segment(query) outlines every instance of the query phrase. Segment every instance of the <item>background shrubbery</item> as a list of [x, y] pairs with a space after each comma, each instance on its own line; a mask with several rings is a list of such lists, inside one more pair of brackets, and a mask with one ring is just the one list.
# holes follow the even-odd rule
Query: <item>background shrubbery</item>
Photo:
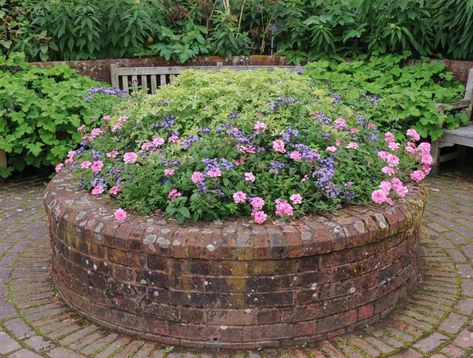
[[80, 141], [81, 134], [77, 132], [77, 127], [84, 123], [91, 124], [98, 120], [104, 113], [110, 112], [112, 105], [118, 101], [117, 97], [98, 93], [87, 97], [89, 88], [95, 87], [100, 84], [87, 77], [78, 75], [73, 70], [66, 66], [58, 66], [46, 68], [39, 68], [26, 63], [24, 57], [14, 53], [8, 60], [0, 57], [0, 149], [8, 153], [8, 168], [0, 168], [0, 177], [5, 177], [11, 174], [13, 170], [22, 171], [26, 166], [37, 167], [50, 167], [63, 159], [67, 152], [75, 148]]
[[5, 54], [15, 51], [25, 51], [29, 60], [63, 60], [120, 57], [140, 55], [155, 55], [183, 62], [197, 55], [214, 54], [225, 56], [270, 53], [271, 35], [274, 35], [274, 49], [296, 62], [307, 59], [316, 59], [323, 55], [350, 56], [362, 54], [400, 53], [408, 49], [414, 57], [424, 56], [460, 59], [473, 59], [473, 0], [467, 0], [215, 0], [8, 0], [0, 0], [0, 50]]

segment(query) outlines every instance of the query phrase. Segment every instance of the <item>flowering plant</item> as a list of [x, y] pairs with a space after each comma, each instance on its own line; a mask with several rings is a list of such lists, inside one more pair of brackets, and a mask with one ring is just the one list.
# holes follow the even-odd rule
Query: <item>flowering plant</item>
[[[251, 215], [256, 224], [264, 223], [269, 217], [284, 218], [307, 215], [314, 212], [339, 208], [342, 204], [374, 202], [380, 204], [393, 204], [397, 198], [405, 196], [409, 190], [408, 183], [421, 181], [430, 170], [431, 160], [429, 143], [416, 144], [420, 138], [415, 130], [408, 130], [407, 139], [395, 137], [391, 132], [382, 133], [362, 115], [354, 113], [331, 95], [307, 85], [305, 77], [287, 72], [248, 71], [215, 73], [187, 72], [174, 84], [149, 97], [155, 108], [154, 114], [145, 116], [131, 112], [127, 116], [119, 114], [105, 117], [102, 128], [78, 128], [83, 135], [82, 147], [70, 152], [65, 162], [58, 165], [57, 170], [62, 170], [65, 165], [78, 173], [82, 186], [95, 195], [110, 195], [116, 198], [123, 208], [145, 214], [165, 214], [176, 217], [179, 222], [189, 219], [196, 220], [210, 220], [231, 216]], [[189, 81], [199, 82], [203, 79], [219, 83], [221, 94], [210, 101], [185, 85]], [[193, 122], [188, 122], [188, 105], [191, 101], [193, 105]], [[117, 220], [126, 218], [126, 210], [120, 209], [116, 214]], [[208, 113], [216, 112], [218, 107], [222, 113], [218, 117], [208, 119]], [[266, 91], [264, 95], [251, 95], [252, 88], [256, 93]], [[232, 87], [238, 90], [229, 97]]]

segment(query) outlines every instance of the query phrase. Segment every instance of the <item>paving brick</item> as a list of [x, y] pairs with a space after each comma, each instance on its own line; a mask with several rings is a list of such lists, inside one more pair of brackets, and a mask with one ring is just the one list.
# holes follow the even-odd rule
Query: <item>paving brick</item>
[[414, 348], [419, 350], [425, 353], [431, 352], [439, 346], [446, 342], [449, 338], [437, 332], [435, 332], [425, 338], [422, 339], [413, 345]]
[[35, 351], [37, 352], [41, 352], [53, 348], [53, 344], [50, 342], [46, 341], [43, 337], [39, 336], [33, 336], [24, 341], [26, 342], [25, 343]]
[[34, 335], [34, 333], [30, 327], [25, 323], [23, 319], [18, 318], [16, 319], [10, 320], [3, 323], [3, 324], [8, 331], [17, 339], [22, 339]]
[[453, 343], [459, 347], [468, 349], [473, 347], [473, 329], [464, 329], [458, 336], [454, 341]]
[[59, 347], [54, 349], [48, 353], [48, 356], [52, 358], [85, 358], [85, 356], [81, 354], [79, 354], [71, 350], [61, 347]]
[[7, 354], [12, 352], [21, 348], [21, 347], [17, 342], [4, 332], [0, 332], [0, 354]]
[[10, 358], [41, 358], [41, 356], [29, 350], [25, 349], [22, 349], [8, 356]]
[[453, 313], [452, 313], [439, 325], [438, 329], [444, 332], [451, 334], [455, 334], [460, 331], [460, 330], [464, 324], [465, 324], [468, 319], [466, 316]]

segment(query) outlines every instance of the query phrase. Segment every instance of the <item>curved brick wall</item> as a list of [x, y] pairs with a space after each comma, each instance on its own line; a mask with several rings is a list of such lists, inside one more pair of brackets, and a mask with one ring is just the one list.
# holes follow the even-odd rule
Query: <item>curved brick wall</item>
[[191, 225], [178, 225], [160, 218], [132, 216], [122, 223], [113, 219], [114, 203], [108, 198], [95, 198], [77, 188], [77, 184], [67, 176], [60, 175], [51, 181], [45, 193], [45, 205], [49, 218], [55, 283], [67, 303], [84, 315], [112, 328], [169, 344], [203, 347], [249, 348], [288, 345], [339, 335], [383, 318], [393, 307], [416, 284], [419, 253], [419, 229], [425, 202], [425, 190], [414, 186], [406, 199], [392, 207], [362, 206], [344, 208], [336, 214], [316, 215], [287, 223], [273, 222], [263, 225], [254, 225], [246, 219], [218, 221]]

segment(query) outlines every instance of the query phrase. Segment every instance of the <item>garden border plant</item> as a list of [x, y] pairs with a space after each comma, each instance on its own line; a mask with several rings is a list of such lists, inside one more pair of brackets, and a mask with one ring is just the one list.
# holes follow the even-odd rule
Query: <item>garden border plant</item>
[[118, 102], [117, 96], [123, 91], [107, 89], [98, 83], [85, 76], [80, 76], [72, 69], [67, 66], [58, 66], [43, 68], [39, 68], [25, 61], [24, 55], [15, 53], [7, 59], [0, 56], [0, 150], [4, 150], [8, 156], [8, 168], [0, 168], [0, 177], [7, 177], [14, 171], [23, 171], [27, 166], [34, 167], [50, 168], [61, 159], [80, 142], [81, 135], [75, 129], [82, 124], [90, 125], [97, 122], [104, 114], [110, 111], [113, 105]]

